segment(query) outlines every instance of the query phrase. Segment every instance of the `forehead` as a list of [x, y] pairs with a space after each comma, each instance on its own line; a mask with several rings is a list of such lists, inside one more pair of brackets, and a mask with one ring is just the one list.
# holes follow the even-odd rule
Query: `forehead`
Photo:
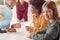
[[51, 9], [46, 6], [47, 7], [43, 7], [42, 10], [48, 10], [46, 11], [51, 10]]
[[44, 7], [42, 11], [43, 12], [52, 12], [53, 14], [53, 10], [47, 7]]

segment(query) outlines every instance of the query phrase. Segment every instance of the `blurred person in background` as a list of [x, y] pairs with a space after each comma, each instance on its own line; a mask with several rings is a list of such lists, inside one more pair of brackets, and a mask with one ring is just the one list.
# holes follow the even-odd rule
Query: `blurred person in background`
[[17, 10], [16, 8], [17, 13], [17, 17], [19, 21], [27, 21], [28, 19], [28, 14], [27, 16], [28, 10], [28, 3], [23, 0], [18, 0], [17, 4], [16, 2], [16, 6]]
[[[16, 0], [5, 0], [5, 3], [6, 7], [10, 9], [11, 14], [10, 18], [11, 16], [11, 21], [12, 19], [12, 10], [15, 4], [16, 4]], [[12, 32], [16, 32], [16, 30], [12, 28], [7, 28], [6, 29], [7, 33], [8, 31]], [[10, 23], [9, 26], [10, 27]]]

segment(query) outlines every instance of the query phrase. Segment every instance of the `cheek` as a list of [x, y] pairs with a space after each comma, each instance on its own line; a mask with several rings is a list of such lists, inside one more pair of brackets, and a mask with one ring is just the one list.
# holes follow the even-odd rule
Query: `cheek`
[[49, 17], [53, 17], [53, 13], [49, 13], [49, 15], [48, 13]]
[[11, 2], [9, 1], [6, 3], [9, 5], [11, 5]]
[[44, 18], [46, 15], [44, 12], [43, 14]]
[[44, 20], [48, 20], [48, 16], [45, 14], [43, 14], [43, 17], [46, 19]]
[[32, 11], [33, 11], [32, 7], [31, 10]]
[[49, 10], [48, 14], [51, 18], [52, 16], [53, 18], [53, 12], [50, 8], [50, 12]]
[[53, 13], [51, 13], [52, 18], [53, 17]]
[[31, 8], [32, 13], [35, 13], [35, 10]]
[[15, 2], [13, 2], [12, 1], [11, 6], [14, 6], [15, 4]]

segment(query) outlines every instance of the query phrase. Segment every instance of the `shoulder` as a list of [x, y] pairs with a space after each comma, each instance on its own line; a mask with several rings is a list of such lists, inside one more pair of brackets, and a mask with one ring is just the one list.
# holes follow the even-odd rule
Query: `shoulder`
[[60, 21], [57, 20], [52, 23], [53, 24], [57, 26], [60, 26]]
[[29, 3], [24, 1], [25, 4], [27, 4]]
[[53, 29], [59, 29], [60, 27], [60, 22], [56, 20], [57, 21], [52, 22], [54, 23], [49, 23], [48, 26], [48, 28], [53, 28], [51, 29], [55, 28]]
[[28, 2], [24, 2], [24, 5], [28, 6]]
[[57, 21], [55, 24], [56, 27], [60, 29], [60, 21]]

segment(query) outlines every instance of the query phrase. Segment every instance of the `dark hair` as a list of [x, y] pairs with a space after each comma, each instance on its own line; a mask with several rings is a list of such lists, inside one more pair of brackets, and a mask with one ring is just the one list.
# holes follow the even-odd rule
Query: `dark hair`
[[40, 14], [41, 12], [42, 5], [43, 5], [45, 1], [43, 0], [30, 0], [30, 4], [35, 7], [38, 11]]
[[55, 19], [58, 19], [58, 12], [55, 2], [51, 1], [47, 2], [45, 2], [42, 7], [42, 10], [45, 6], [46, 7], [50, 8], [53, 12], [53, 15]]

